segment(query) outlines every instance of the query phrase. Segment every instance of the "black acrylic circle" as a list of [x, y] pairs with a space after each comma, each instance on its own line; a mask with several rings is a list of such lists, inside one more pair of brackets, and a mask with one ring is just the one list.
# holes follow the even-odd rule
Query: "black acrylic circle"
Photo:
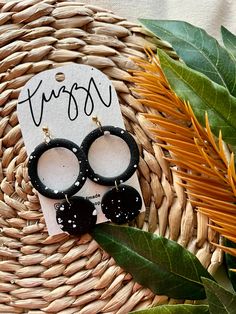
[[101, 206], [103, 212], [108, 219], [117, 224], [123, 224], [132, 221], [139, 213], [142, 206], [142, 200], [137, 190], [130, 186], [126, 185], [119, 185], [118, 190], [114, 188], [105, 193], [102, 199]]
[[[44, 142], [37, 146], [34, 150], [29, 157], [28, 167], [28, 171], [31, 182], [35, 189], [41, 194], [49, 198], [56, 199], [62, 199], [66, 197], [66, 196], [70, 196], [74, 194], [80, 190], [84, 184], [86, 180], [87, 174], [87, 164], [85, 158], [86, 158], [82, 150], [74, 142], [64, 139], [58, 138], [56, 139], [52, 139], [47, 143]], [[75, 155], [78, 160], [80, 167], [80, 171], [75, 181], [68, 189], [62, 190], [52, 189], [44, 184], [40, 179], [38, 175], [38, 162], [41, 156], [47, 151], [54, 148], [58, 148], [61, 147], [65, 148], [71, 151]]]
[[[128, 180], [133, 174], [136, 170], [138, 166], [139, 160], [139, 152], [138, 147], [135, 141], [131, 135], [126, 131], [118, 127], [110, 126], [103, 126], [94, 130], [87, 135], [81, 144], [81, 148], [84, 152], [86, 156], [86, 159], [88, 163], [88, 177], [93, 181], [99, 184], [107, 186], [111, 186], [116, 184], [118, 185]], [[109, 132], [110, 134], [118, 137], [125, 141], [130, 151], [131, 158], [129, 164], [127, 168], [124, 172], [117, 176], [111, 177], [106, 177], [102, 176], [97, 173], [95, 173], [88, 161], [88, 156], [89, 150], [94, 141], [102, 136], [110, 136], [105, 133]]]
[[97, 212], [93, 203], [86, 199], [78, 196], [75, 196], [68, 199], [70, 200], [61, 203], [56, 212], [56, 218], [59, 225], [62, 230], [72, 235], [81, 235], [86, 233], [92, 230], [96, 223], [97, 217]]

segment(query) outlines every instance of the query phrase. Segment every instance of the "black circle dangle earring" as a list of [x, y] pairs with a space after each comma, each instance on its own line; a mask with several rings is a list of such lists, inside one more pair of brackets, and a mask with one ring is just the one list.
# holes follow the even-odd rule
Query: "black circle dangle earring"
[[[81, 145], [81, 149], [84, 151], [88, 165], [88, 177], [94, 182], [100, 185], [109, 186], [113, 186], [113, 188], [104, 194], [101, 201], [102, 212], [105, 214], [106, 218], [117, 224], [123, 224], [132, 221], [140, 212], [142, 205], [142, 198], [136, 189], [123, 183], [131, 177], [137, 169], [139, 161], [139, 152], [137, 144], [131, 135], [125, 130], [121, 128], [112, 126], [102, 126], [97, 117], [92, 117], [98, 126], [98, 128], [90, 132], [84, 139]], [[111, 135], [116, 136], [124, 140], [129, 149], [131, 158], [128, 166], [123, 173], [114, 177], [105, 177], [95, 172], [90, 165], [88, 157], [90, 147], [97, 139], [103, 136], [108, 136]]]
[[[78, 196], [71, 196], [78, 192], [81, 189], [85, 182], [87, 177], [87, 166], [85, 154], [77, 144], [67, 139], [59, 138], [52, 139], [49, 132], [48, 128], [44, 126], [43, 130], [45, 134], [44, 142], [40, 143], [29, 156], [28, 167], [28, 171], [31, 182], [34, 188], [42, 195], [51, 199], [65, 199], [58, 207], [56, 211], [56, 216], [57, 222], [62, 230], [72, 235], [80, 235], [86, 233], [91, 230], [96, 223], [97, 217], [97, 213], [94, 204], [85, 198]], [[64, 190], [53, 189], [44, 184], [40, 178], [38, 172], [38, 163], [41, 156], [50, 149], [64, 148], [72, 152], [77, 159], [79, 164], [79, 173], [73, 184]]]

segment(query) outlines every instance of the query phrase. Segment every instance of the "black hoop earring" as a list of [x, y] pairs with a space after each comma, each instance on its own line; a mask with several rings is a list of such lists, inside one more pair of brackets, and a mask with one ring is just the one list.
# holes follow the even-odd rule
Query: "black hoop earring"
[[[85, 182], [87, 176], [86, 171], [86, 167], [85, 156], [82, 150], [76, 144], [71, 141], [64, 139], [58, 138], [56, 139], [51, 139], [48, 143], [44, 142], [38, 145], [29, 157], [28, 167], [28, 171], [30, 179], [32, 184], [39, 193], [49, 198], [54, 199], [64, 199], [76, 193], [81, 189]], [[52, 189], [44, 184], [40, 179], [38, 173], [38, 163], [41, 156], [46, 152], [51, 149], [56, 148], [62, 148], [60, 147], [70, 150], [76, 157], [80, 165], [80, 171], [78, 176], [73, 184], [68, 188], [64, 190], [60, 191], [56, 189]]]
[[[115, 223], [122, 224], [133, 220], [140, 212], [142, 205], [142, 200], [140, 195], [137, 190], [130, 186], [122, 184], [124, 182], [128, 180], [134, 173], [138, 167], [139, 159], [139, 152], [137, 144], [131, 135], [126, 131], [118, 127], [110, 126], [101, 126], [99, 121], [99, 127], [88, 134], [83, 141], [80, 148], [84, 151], [88, 165], [88, 176], [91, 180], [100, 185], [111, 186], [116, 186], [104, 194], [101, 203], [102, 210], [106, 217]], [[113, 177], [105, 177], [95, 173], [88, 161], [88, 156], [89, 150], [94, 141], [103, 136], [109, 136], [109, 134], [116, 136], [125, 141], [130, 151], [130, 156], [131, 156], [129, 164], [126, 170], [120, 175]]]
[[[97, 217], [95, 206], [88, 200], [78, 196], [70, 197], [81, 189], [85, 182], [87, 177], [87, 167], [86, 158], [83, 152], [77, 144], [69, 140], [59, 138], [53, 139], [48, 137], [45, 141], [37, 146], [33, 152], [29, 155], [28, 171], [33, 187], [41, 194], [52, 199], [65, 199], [58, 208], [56, 212], [56, 218], [58, 223], [62, 230], [74, 235], [80, 235], [91, 230], [96, 223]], [[76, 157], [80, 166], [80, 171], [75, 181], [71, 186], [64, 190], [52, 189], [44, 184], [40, 179], [38, 173], [38, 163], [41, 156], [48, 150], [61, 147], [70, 150]]]

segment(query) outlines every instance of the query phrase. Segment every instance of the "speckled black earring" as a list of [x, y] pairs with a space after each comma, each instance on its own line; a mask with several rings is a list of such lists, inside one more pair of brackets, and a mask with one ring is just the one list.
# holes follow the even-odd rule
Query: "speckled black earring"
[[[123, 224], [133, 220], [140, 212], [142, 205], [142, 200], [140, 195], [137, 190], [130, 186], [122, 184], [124, 182], [128, 180], [134, 173], [138, 167], [139, 159], [139, 152], [137, 144], [131, 135], [126, 131], [118, 127], [110, 126], [101, 126], [101, 123], [98, 128], [89, 133], [82, 142], [81, 147], [85, 154], [88, 165], [88, 176], [91, 180], [100, 185], [111, 186], [116, 186], [104, 194], [101, 203], [102, 210], [106, 217], [116, 224]], [[130, 156], [131, 156], [129, 164], [126, 170], [118, 176], [112, 177], [105, 177], [95, 173], [88, 161], [89, 150], [93, 142], [102, 136], [109, 136], [109, 134], [116, 136], [125, 141], [130, 151]]]
[[81, 235], [87, 233], [92, 230], [96, 223], [97, 219], [97, 212], [93, 203], [86, 199], [82, 197], [78, 196], [74, 196], [60, 204], [56, 212], [56, 218], [59, 225], [62, 230], [67, 232], [72, 235]]
[[[73, 142], [69, 140], [60, 138], [52, 139], [47, 142], [43, 142], [36, 147], [29, 157], [28, 167], [28, 171], [31, 182], [35, 189], [41, 194], [49, 198], [54, 199], [64, 199], [76, 193], [81, 189], [85, 182], [87, 177], [86, 171], [87, 167], [86, 158], [83, 152], [78, 145]], [[38, 163], [41, 156], [47, 151], [51, 149], [58, 148], [62, 148], [60, 147], [70, 150], [76, 157], [79, 163], [80, 167], [80, 171], [75, 181], [71, 186], [64, 190], [60, 191], [56, 189], [52, 189], [44, 184], [40, 179], [38, 173]]]
[[[85, 198], [76, 196], [70, 197], [81, 189], [85, 182], [87, 177], [87, 165], [84, 153], [77, 144], [69, 140], [60, 138], [52, 139], [47, 136], [47, 139], [36, 147], [29, 157], [28, 167], [28, 171], [31, 182], [35, 189], [41, 194], [52, 199], [65, 199], [60, 205], [56, 213], [56, 218], [58, 223], [62, 230], [74, 235], [80, 235], [91, 230], [94, 225], [96, 224], [97, 216], [96, 210], [94, 204]], [[44, 184], [40, 179], [38, 173], [38, 163], [41, 156], [47, 151], [59, 147], [65, 148], [71, 151], [76, 157], [80, 166], [80, 171], [75, 181], [71, 186], [64, 190], [52, 189]]]
[[108, 219], [117, 224], [123, 224], [132, 221], [139, 213], [142, 206], [142, 200], [140, 195], [136, 189], [130, 186], [122, 184], [113, 188], [104, 194], [101, 202], [101, 206], [102, 210], [106, 217]]

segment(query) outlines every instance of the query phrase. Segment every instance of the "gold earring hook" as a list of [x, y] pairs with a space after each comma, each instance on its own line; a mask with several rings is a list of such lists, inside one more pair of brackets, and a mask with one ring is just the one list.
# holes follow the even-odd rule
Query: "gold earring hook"
[[116, 191], [119, 191], [119, 189], [117, 181], [115, 179], [115, 185]]
[[44, 126], [42, 129], [44, 133], [44, 139], [45, 143], [49, 143], [51, 139], [51, 137], [49, 129], [47, 126]]
[[65, 198], [67, 203], [70, 205], [71, 205], [71, 204], [68, 198], [67, 194], [65, 194]]
[[102, 125], [100, 121], [97, 116], [93, 116], [92, 119], [97, 125], [100, 131], [102, 132]]

